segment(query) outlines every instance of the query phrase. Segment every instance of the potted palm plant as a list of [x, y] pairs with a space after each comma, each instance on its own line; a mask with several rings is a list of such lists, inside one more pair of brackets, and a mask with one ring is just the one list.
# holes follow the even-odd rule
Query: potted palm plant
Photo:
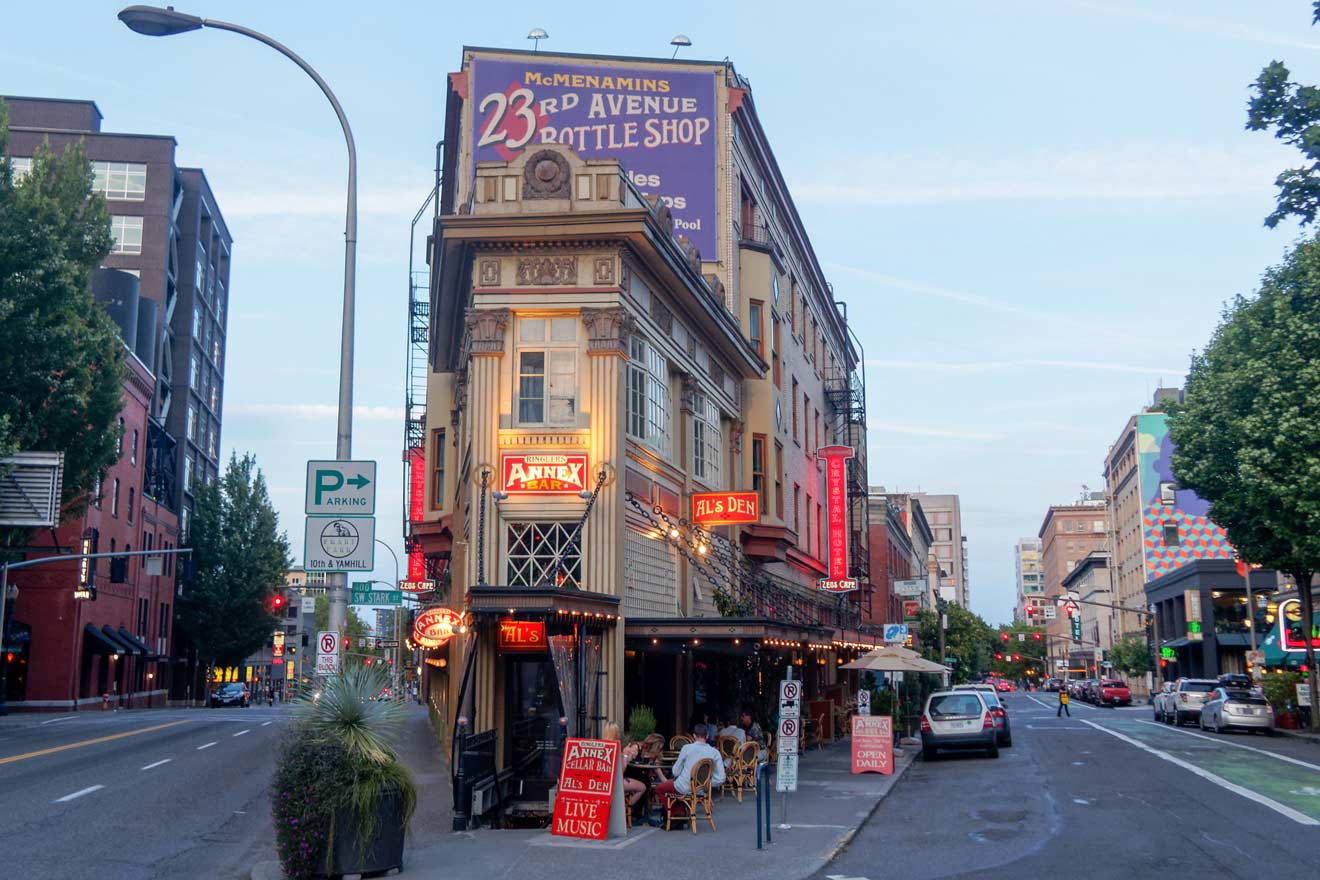
[[272, 787], [272, 805], [279, 857], [287, 878], [305, 878], [379, 872], [401, 867], [405, 833], [416, 803], [416, 787], [407, 768], [401, 764], [393, 748], [406, 712], [403, 704], [392, 699], [377, 699], [390, 683], [384, 668], [353, 665], [321, 680], [319, 690], [299, 697], [295, 720], [281, 746]]

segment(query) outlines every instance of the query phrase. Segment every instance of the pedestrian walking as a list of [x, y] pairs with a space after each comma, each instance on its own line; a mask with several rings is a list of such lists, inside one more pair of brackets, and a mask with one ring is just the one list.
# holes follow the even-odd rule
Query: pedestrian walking
[[1061, 717], [1065, 714], [1071, 718], [1069, 707], [1069, 697], [1065, 686], [1059, 690], [1059, 702], [1058, 709], [1056, 713], [1056, 717]]

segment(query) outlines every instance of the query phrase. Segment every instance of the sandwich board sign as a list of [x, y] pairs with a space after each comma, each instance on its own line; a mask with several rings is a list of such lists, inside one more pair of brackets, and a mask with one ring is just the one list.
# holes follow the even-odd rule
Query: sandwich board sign
[[316, 675], [332, 675], [339, 672], [339, 640], [337, 631], [322, 631], [317, 634]]

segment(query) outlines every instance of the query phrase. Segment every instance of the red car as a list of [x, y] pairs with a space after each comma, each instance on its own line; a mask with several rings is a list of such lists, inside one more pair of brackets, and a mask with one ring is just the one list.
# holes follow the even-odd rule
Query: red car
[[1131, 705], [1131, 694], [1126, 684], [1117, 680], [1104, 680], [1099, 683], [1098, 692], [1098, 703], [1102, 705]]
[[996, 690], [999, 692], [1013, 692], [1015, 689], [1012, 683], [1004, 680], [1001, 680], [996, 683]]

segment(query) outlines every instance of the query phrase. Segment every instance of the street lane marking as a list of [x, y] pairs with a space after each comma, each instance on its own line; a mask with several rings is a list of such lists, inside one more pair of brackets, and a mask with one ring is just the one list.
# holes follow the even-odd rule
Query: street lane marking
[[244, 735], [250, 732], [250, 729], [244, 729], [232, 735], [232, 737], [236, 737]]
[[71, 716], [60, 717], [40, 722], [42, 726], [54, 723], [70, 720], [78, 716], [71, 715]]
[[1085, 719], [1084, 723], [1184, 769], [1210, 782], [1277, 812], [1300, 824], [1320, 827], [1320, 821], [1265, 796], [1230, 781], [1166, 752], [1149, 746], [1138, 740]]
[[147, 765], [141, 768], [143, 771], [152, 769], [172, 761], [172, 759], [167, 758]]
[[187, 723], [185, 719], [130, 731], [30, 752], [6, 757], [0, 759], [0, 765], [59, 752], [61, 751], [93, 745], [155, 731]]
[[267, 722], [263, 722], [261, 726], [267, 726], [271, 725], [274, 721], [265, 721]]
[[1140, 723], [1167, 730], [1175, 730], [1183, 734], [1225, 745], [1254, 752], [1315, 771], [1320, 772], [1320, 765], [1310, 763], [1284, 755], [1255, 747], [1233, 742], [1180, 728], [1172, 727], [1152, 721], [1147, 721], [1143, 719], [1135, 719]]
[[64, 796], [57, 799], [52, 803], [61, 803], [68, 802], [99, 790], [106, 786], [98, 784]]
[[211, 747], [217, 745], [217, 741], [213, 741], [200, 746], [198, 746], [196, 750], [203, 750]]

